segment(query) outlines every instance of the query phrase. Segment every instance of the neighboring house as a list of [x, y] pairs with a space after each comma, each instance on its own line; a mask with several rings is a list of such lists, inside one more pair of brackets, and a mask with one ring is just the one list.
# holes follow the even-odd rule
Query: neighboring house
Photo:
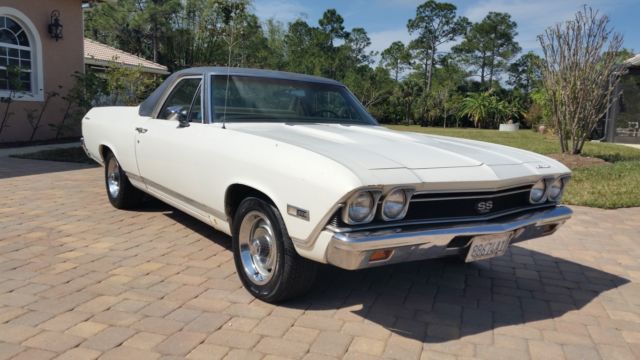
[[145, 59], [123, 51], [90, 39], [84, 38], [84, 59], [87, 69], [92, 69], [103, 70], [112, 65], [116, 64], [127, 67], [133, 68], [137, 68], [146, 73], [160, 75], [165, 75], [169, 74], [167, 67]]
[[[55, 127], [62, 122], [68, 109], [68, 102], [63, 98], [75, 82], [73, 76], [74, 72], [85, 72], [85, 62], [87, 67], [105, 67], [112, 63], [116, 62], [126, 66], [139, 67], [146, 72], [159, 75], [167, 73], [167, 68], [160, 65], [96, 42], [84, 39], [83, 30], [83, 6], [103, 0], [0, 0], [0, 101], [0, 143], [23, 142], [33, 140], [49, 140], [59, 136], [79, 136], [79, 128], [73, 133], [59, 133]], [[56, 39], [55, 34], [63, 36]]]
[[610, 142], [640, 144], [640, 53], [632, 58], [625, 61], [626, 70], [620, 80], [616, 93], [621, 95], [613, 102], [605, 123], [606, 125], [606, 133], [604, 137]]
[[[150, 80], [169, 74], [167, 67], [93, 40], [84, 38], [84, 50], [85, 70], [98, 74], [104, 73], [113, 67], [134, 69], [141, 72], [144, 78]], [[136, 93], [140, 88], [140, 84], [133, 81], [127, 81], [126, 85], [122, 83], [129, 89], [120, 89], [115, 93], [107, 95], [103, 94], [92, 100], [94, 106], [119, 105], [129, 105], [140, 95]]]

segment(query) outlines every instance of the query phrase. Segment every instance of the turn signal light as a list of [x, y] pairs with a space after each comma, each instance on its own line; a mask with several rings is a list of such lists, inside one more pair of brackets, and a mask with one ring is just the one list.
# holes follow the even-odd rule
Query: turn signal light
[[391, 250], [375, 250], [370, 256], [369, 261], [371, 262], [387, 260], [392, 254], [394, 252]]

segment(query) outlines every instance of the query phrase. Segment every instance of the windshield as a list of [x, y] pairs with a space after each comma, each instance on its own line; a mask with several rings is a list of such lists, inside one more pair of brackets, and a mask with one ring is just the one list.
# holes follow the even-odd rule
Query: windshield
[[270, 78], [243, 76], [229, 76], [227, 89], [227, 75], [212, 75], [212, 96], [213, 112], [215, 121], [235, 122], [295, 122], [318, 123], [357, 124], [375, 125], [376, 121], [369, 115], [351, 93], [344, 87], [340, 85]]

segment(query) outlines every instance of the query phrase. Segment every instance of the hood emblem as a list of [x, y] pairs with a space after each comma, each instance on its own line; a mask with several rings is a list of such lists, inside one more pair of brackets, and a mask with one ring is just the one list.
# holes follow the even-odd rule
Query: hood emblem
[[476, 206], [476, 211], [481, 214], [484, 214], [490, 212], [493, 207], [493, 201], [489, 200], [485, 201], [482, 201], [477, 203]]

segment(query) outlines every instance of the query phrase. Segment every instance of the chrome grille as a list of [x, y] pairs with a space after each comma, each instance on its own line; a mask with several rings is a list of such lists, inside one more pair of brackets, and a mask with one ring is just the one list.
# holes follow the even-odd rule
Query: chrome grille
[[485, 191], [471, 192], [439, 193], [422, 193], [413, 195], [405, 220], [431, 219], [482, 216], [504, 212], [519, 208], [523, 208], [530, 207], [529, 196], [531, 185], [530, 185], [490, 192]]
[[[529, 199], [529, 194], [532, 184], [493, 191], [440, 192], [423, 192], [414, 194], [411, 200], [407, 214], [403, 220], [385, 222], [378, 216], [370, 223], [355, 227], [345, 224], [341, 219], [340, 210], [330, 219], [328, 226], [336, 228], [377, 228], [397, 224], [444, 223], [474, 221], [481, 221], [505, 215], [554, 205], [554, 203], [538, 204], [530, 204]], [[478, 207], [480, 202], [485, 202], [484, 211], [480, 211]], [[487, 202], [491, 202], [491, 207], [487, 210]]]

